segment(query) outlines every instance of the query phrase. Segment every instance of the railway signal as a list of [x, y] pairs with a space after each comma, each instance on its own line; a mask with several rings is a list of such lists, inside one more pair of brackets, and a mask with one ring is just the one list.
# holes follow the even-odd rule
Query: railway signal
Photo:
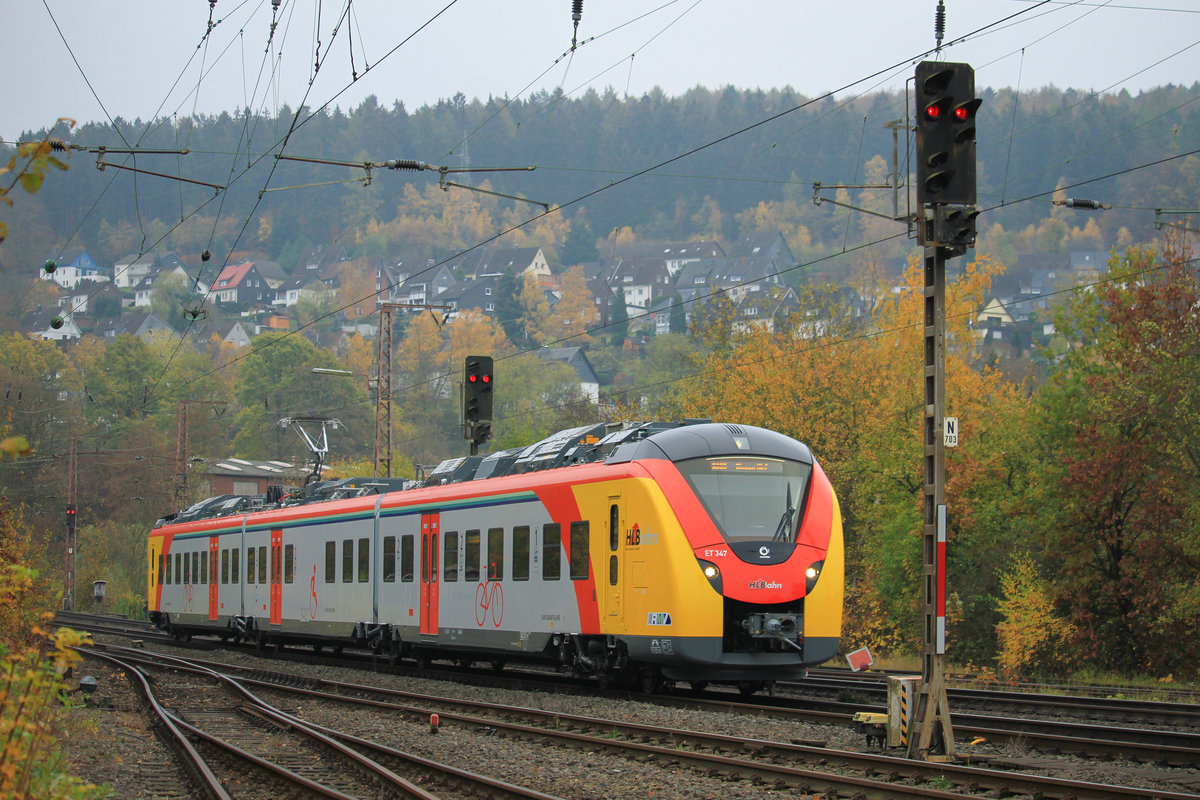
[[491, 423], [493, 408], [493, 397], [494, 381], [492, 356], [467, 355], [465, 362], [463, 398], [463, 416], [465, 427], [465, 437], [472, 442], [472, 454], [477, 446], [491, 437]]
[[976, 113], [981, 101], [975, 94], [973, 69], [969, 64], [925, 61], [916, 66], [916, 85], [918, 118], [916, 127], [917, 179], [917, 203], [922, 207], [928, 204], [974, 205], [976, 201]]

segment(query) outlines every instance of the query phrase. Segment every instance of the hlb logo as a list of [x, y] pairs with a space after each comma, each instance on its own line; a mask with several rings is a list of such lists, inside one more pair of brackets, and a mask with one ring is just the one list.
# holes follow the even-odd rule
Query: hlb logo
[[748, 585], [749, 589], [783, 589], [782, 584], [775, 582], [771, 582], [760, 580], [756, 581], [750, 581]]
[[626, 537], [626, 546], [636, 546], [641, 544], [641, 534], [639, 526], [635, 523], [627, 532]]

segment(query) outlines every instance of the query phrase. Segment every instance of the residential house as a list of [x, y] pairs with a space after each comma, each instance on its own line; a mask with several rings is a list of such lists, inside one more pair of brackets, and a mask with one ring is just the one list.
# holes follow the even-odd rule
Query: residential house
[[759, 233], [748, 235], [738, 240], [730, 249], [729, 256], [736, 257], [765, 258], [772, 262], [780, 269], [793, 265], [795, 261], [794, 257], [782, 234], [778, 231], [771, 233]]
[[331, 245], [329, 246], [320, 246], [313, 249], [300, 259], [296, 268], [291, 274], [296, 275], [305, 273], [325, 276], [329, 276], [331, 272], [339, 263], [349, 260], [348, 254], [344, 247]]
[[725, 257], [726, 253], [717, 242], [701, 241], [677, 243], [664, 242], [652, 243], [640, 243], [616, 248], [615, 255], [627, 259], [638, 259], [651, 258], [661, 260], [671, 277], [675, 278], [685, 266], [699, 260]]
[[[445, 301], [442, 295], [450, 288], [459, 282], [450, 267], [446, 264], [436, 265], [424, 264], [407, 269], [398, 266], [383, 273], [389, 276], [389, 301], [404, 304], [441, 304]], [[377, 279], [377, 286], [382, 278], [380, 275]]]
[[584, 350], [579, 347], [569, 347], [567, 348], [541, 348], [537, 351], [539, 356], [549, 361], [556, 361], [564, 363], [571, 367], [577, 375], [582, 392], [594, 404], [599, 403], [599, 379]]
[[799, 311], [800, 306], [793, 290], [789, 287], [771, 286], [750, 291], [743, 294], [734, 304], [739, 318], [734, 323], [735, 329], [748, 330], [759, 328], [772, 332], [789, 317]]
[[38, 340], [64, 341], [81, 339], [82, 333], [81, 329], [74, 316], [55, 307], [45, 308], [40, 308], [24, 316], [21, 323], [21, 329], [28, 338]]
[[147, 276], [157, 271], [160, 267], [156, 253], [152, 252], [141, 254], [131, 254], [118, 259], [113, 266], [113, 282], [119, 289], [131, 289]]
[[285, 281], [281, 286], [276, 289], [272, 304], [291, 308], [303, 299], [311, 303], [319, 302], [321, 298], [331, 295], [334, 290], [330, 289], [321, 279], [319, 275], [308, 273], [299, 273]]
[[179, 336], [178, 332], [170, 325], [152, 312], [135, 311], [117, 317], [102, 321], [93, 329], [92, 333], [102, 339], [111, 341], [124, 334], [132, 335], [144, 340], [148, 340], [157, 336]]
[[156, 282], [167, 276], [174, 275], [181, 277], [193, 292], [201, 297], [205, 296], [208, 291], [207, 285], [198, 282], [194, 282], [186, 267], [181, 264], [174, 266], [161, 268], [143, 277], [133, 288], [133, 308], [150, 308], [153, 289]]
[[94, 260], [85, 248], [70, 248], [47, 259], [47, 263], [53, 261], [55, 265], [53, 272], [47, 272], [44, 267], [39, 267], [41, 279], [53, 281], [64, 289], [75, 289], [82, 280], [105, 281], [110, 279], [105, 272]]
[[188, 332], [194, 341], [200, 344], [205, 344], [214, 340], [239, 347], [244, 347], [250, 344], [251, 338], [244, 325], [236, 319], [207, 319], [194, 322]]
[[252, 259], [256, 269], [270, 288], [277, 289], [286, 281], [289, 276], [278, 262], [272, 260], [260, 258]]
[[123, 298], [120, 292], [111, 281], [99, 279], [89, 278], [81, 281], [71, 290], [61, 293], [59, 299], [59, 306], [71, 314], [89, 314], [89, 308], [95, 307], [100, 300], [99, 305], [104, 306], [104, 300], [112, 298], [113, 302], [106, 304], [118, 313], [123, 306]]
[[446, 263], [461, 274], [464, 280], [485, 277], [499, 277], [505, 274], [522, 275], [530, 274], [540, 279], [550, 278], [551, 270], [540, 247], [503, 248], [499, 247], [483, 247], [463, 254]]
[[772, 286], [783, 286], [775, 261], [765, 256], [744, 256], [713, 259], [711, 263], [713, 268], [709, 275], [709, 283], [715, 288], [719, 287], [725, 289], [735, 304], [750, 292], [761, 291]]
[[671, 275], [667, 266], [661, 258], [648, 258], [623, 259], [613, 268], [609, 281], [612, 287], [623, 292], [626, 305], [631, 316], [646, 313], [653, 301], [671, 294], [673, 290]]
[[457, 282], [452, 286], [447, 288], [437, 299], [438, 303], [449, 305], [452, 313], [473, 308], [478, 309], [487, 316], [494, 316], [496, 308], [496, 297], [499, 281], [498, 277], [491, 276], [473, 280]]
[[272, 302], [276, 296], [276, 291], [271, 289], [255, 266], [255, 262], [246, 262], [239, 264], [226, 266], [218, 276], [212, 288], [212, 294], [219, 302], [246, 307], [264, 306]]

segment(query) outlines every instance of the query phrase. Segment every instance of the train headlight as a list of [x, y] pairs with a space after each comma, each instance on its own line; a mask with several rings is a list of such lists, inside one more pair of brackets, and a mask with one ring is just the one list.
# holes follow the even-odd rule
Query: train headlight
[[720, 594], [723, 588], [720, 570], [717, 565], [710, 562], [697, 559], [700, 565], [703, 573], [714, 589]]
[[806, 570], [806, 594], [811, 593], [820, 575], [824, 561], [813, 562]]

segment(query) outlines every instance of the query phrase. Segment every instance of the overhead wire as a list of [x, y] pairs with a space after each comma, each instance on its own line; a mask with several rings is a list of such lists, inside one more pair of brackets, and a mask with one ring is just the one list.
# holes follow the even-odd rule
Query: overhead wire
[[[649, 172], [654, 170], [658, 167], [660, 167], [678, 160], [683, 157], [697, 151], [701, 149], [703, 149], [703, 147], [699, 148], [697, 148], [682, 155], [674, 158], [659, 165], [655, 165], [655, 167], [651, 167], [631, 174], [620, 182], [624, 182], [624, 180], [629, 180], [642, 175], [649, 173]], [[756, 125], [752, 126], [749, 127], [736, 132], [726, 137], [722, 137], [722, 139], [716, 141], [720, 141], [731, 137], [745, 131], [746, 130], [748, 130], [753, 127], [757, 127], [758, 124], [763, 124], [761, 123], [756, 123]], [[529, 223], [543, 215], [538, 215], [538, 216], [518, 226], [514, 226], [510, 231], [506, 231], [504, 232], [506, 233], [516, 229], [517, 228]], [[585, 195], [580, 198], [576, 198], [575, 200], [570, 201], [570, 203], [573, 203], [578, 202], [584, 198], [596, 193], [597, 192], [592, 192]], [[490, 239], [485, 242], [479, 244], [481, 245], [476, 245], [476, 247], [489, 242], [493, 240], [491, 239]], [[467, 250], [463, 251], [463, 253], [470, 252], [470, 250], [475, 248], [471, 248]], [[960, 40], [964, 37], [960, 37], [960, 39], [955, 41], [962, 41]], [[705, 145], [704, 147], [709, 146], [711, 146], [711, 142], [709, 145]], [[1043, 4], [1045, 3], [1040, 3], [1039, 6]], [[995, 24], [999, 24], [997, 23], [992, 23]], [[329, 101], [332, 102], [332, 99]], [[311, 119], [311, 116], [308, 118]], [[1017, 15], [1013, 15], [1011, 16], [1015, 16]], [[851, 84], [849, 85], [853, 85], [855, 84]], [[836, 91], [840, 91], [842, 90], [838, 90]], [[774, 119], [774, 117], [771, 118]], [[561, 205], [560, 208], [562, 208]], [[980, 29], [983, 30], [985, 29]], [[859, 82], [854, 82], [857, 83]], [[833, 93], [828, 93], [831, 94]], [[608, 187], [603, 187], [606, 188]], [[601, 190], [596, 190], [599, 191]]]
[[[775, 120], [788, 115], [799, 109], [853, 87], [876, 78], [924, 55], [928, 55], [932, 51], [926, 50], [917, 56], [907, 59], [892, 66], [876, 71], [865, 77], [854, 81], [798, 105], [769, 116], [764, 119], [731, 132], [651, 166], [635, 172], [616, 181], [612, 181], [605, 185], [579, 196], [555, 208], [554, 210], [538, 214], [524, 222], [514, 225], [502, 230], [494, 236], [485, 239], [453, 256], [436, 263], [417, 273], [419, 275], [429, 272], [453, 259], [471, 252], [490, 243], [503, 236], [521, 228], [551, 213], [558, 213], [564, 208], [581, 202], [591, 197], [642, 176], [650, 174], [659, 169], [714, 146], [722, 142], [727, 141]], [[987, 30], [1023, 14], [1028, 10], [1015, 13], [995, 22], [982, 26], [976, 31], [958, 38], [950, 44], [959, 43], [975, 33]], [[320, 317], [309, 325], [314, 324], [349, 306], [370, 299], [365, 297]], [[233, 359], [220, 367], [213, 369], [221, 369], [244, 358], [247, 353]], [[435, 19], [457, 1], [453, 1], [432, 18]], [[288, 336], [298, 334], [303, 331], [303, 327], [295, 331], [289, 331]], [[1050, 0], [1042, 0], [1039, 4], [1031, 8], [1036, 9]], [[332, 102], [339, 95], [334, 95], [322, 108]], [[311, 114], [304, 121], [311, 119], [321, 108]], [[401, 45], [396, 45], [388, 54], [394, 52]], [[299, 127], [293, 118], [293, 129]], [[422, 29], [432, 21], [432, 19], [417, 30]], [[388, 285], [385, 289], [390, 289], [392, 285]], [[402, 41], [408, 41], [411, 36]], [[303, 109], [303, 102], [299, 107]], [[269, 183], [270, 175], [266, 181]], [[246, 229], [243, 225], [242, 232]]]

